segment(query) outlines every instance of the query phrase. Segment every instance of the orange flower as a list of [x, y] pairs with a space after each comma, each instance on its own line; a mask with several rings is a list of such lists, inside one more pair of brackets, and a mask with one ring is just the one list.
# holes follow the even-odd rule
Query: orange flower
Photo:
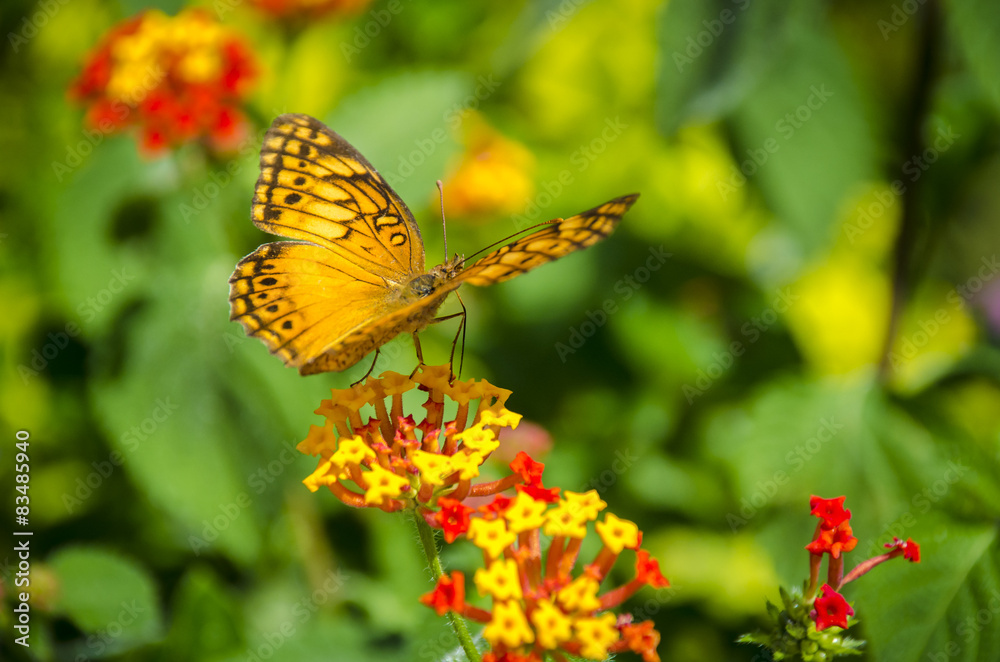
[[476, 116], [466, 122], [465, 150], [447, 178], [444, 186], [446, 214], [485, 221], [492, 215], [516, 213], [522, 211], [527, 201], [534, 194], [534, 186], [530, 175], [535, 161], [530, 152], [521, 144], [505, 137]]
[[816, 556], [825, 553], [829, 553], [833, 559], [838, 559], [843, 552], [850, 552], [856, 547], [858, 540], [854, 535], [848, 521], [844, 521], [834, 528], [828, 529], [820, 527], [813, 541], [805, 548]]
[[242, 38], [199, 9], [190, 9], [171, 17], [157, 10], [146, 11], [111, 28], [85, 62], [82, 72], [70, 87], [70, 97], [88, 106], [86, 123], [90, 129], [109, 134], [133, 126], [140, 128], [142, 149], [150, 153], [203, 137], [213, 151], [233, 151], [246, 132], [246, 121], [239, 107], [257, 73], [257, 63]]

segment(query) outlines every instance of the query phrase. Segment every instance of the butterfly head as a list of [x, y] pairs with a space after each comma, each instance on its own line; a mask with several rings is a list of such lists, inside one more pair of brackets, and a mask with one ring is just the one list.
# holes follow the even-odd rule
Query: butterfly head
[[433, 295], [442, 285], [453, 279], [462, 269], [465, 257], [457, 255], [453, 259], [436, 266], [426, 273], [415, 276], [403, 287], [403, 300], [412, 301]]

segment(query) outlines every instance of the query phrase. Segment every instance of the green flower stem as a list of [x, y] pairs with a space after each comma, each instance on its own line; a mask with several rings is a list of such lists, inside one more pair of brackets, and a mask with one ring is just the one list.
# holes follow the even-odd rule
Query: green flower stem
[[[421, 515], [414, 509], [412, 516], [426, 557], [434, 579], [436, 580], [444, 574], [437, 548], [434, 532]], [[460, 643], [467, 657], [470, 662], [481, 662], [481, 657], [465, 621], [461, 616], [453, 612], [448, 612], [447, 617], [455, 635]]]

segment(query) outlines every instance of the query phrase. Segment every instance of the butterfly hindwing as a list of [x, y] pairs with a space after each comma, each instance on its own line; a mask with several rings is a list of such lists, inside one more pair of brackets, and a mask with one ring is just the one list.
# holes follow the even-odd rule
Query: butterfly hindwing
[[410, 211], [366, 159], [345, 140], [317, 120], [305, 115], [288, 114], [277, 117], [264, 137], [260, 161], [260, 176], [256, 184], [251, 216], [256, 226], [271, 233], [324, 246], [341, 258], [394, 282], [404, 282], [424, 269], [424, 251], [418, 228]]
[[632, 194], [614, 199], [599, 206], [566, 219], [556, 219], [537, 231], [516, 240], [481, 258], [456, 276], [461, 282], [482, 286], [502, 282], [575, 251], [585, 248], [607, 237], [615, 228], [624, 214], [637, 199], [639, 194]]
[[301, 368], [326, 350], [332, 341], [347, 335], [361, 324], [381, 315], [388, 306], [386, 289], [381, 281], [350, 263], [333, 260], [331, 252], [320, 246], [304, 242], [277, 242], [263, 245], [239, 262], [230, 280], [231, 319], [240, 321], [250, 336], [258, 337], [287, 364]]

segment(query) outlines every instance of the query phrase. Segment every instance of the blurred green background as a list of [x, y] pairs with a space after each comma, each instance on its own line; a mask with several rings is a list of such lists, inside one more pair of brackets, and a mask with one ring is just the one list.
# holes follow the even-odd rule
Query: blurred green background
[[[674, 590], [640, 592], [630, 607], [662, 631], [661, 657], [672, 660], [762, 660], [760, 651], [733, 643], [738, 634], [763, 625], [764, 601], [807, 577], [808, 496], [846, 496], [860, 544], [847, 558], [848, 569], [896, 535], [922, 543], [922, 564], [890, 563], [846, 588], [871, 660], [982, 660], [1000, 657], [998, 549], [1000, 408], [1000, 185], [1000, 10], [983, 0], [782, 3], [775, 0], [574, 0], [498, 3], [398, 0], [386, 22], [387, 0], [376, 0], [359, 12], [285, 24], [242, 2], [197, 3], [247, 40], [262, 69], [246, 108], [255, 136], [280, 112], [312, 113], [351, 141], [394, 185], [420, 221], [431, 265], [443, 257], [434, 180], [445, 179], [450, 250], [470, 254], [528, 224], [578, 212], [635, 190], [643, 195], [608, 241], [506, 284], [463, 291], [469, 322], [464, 374], [514, 390], [507, 406], [550, 431], [546, 484], [598, 490], [614, 512], [638, 523]], [[196, 144], [144, 159], [131, 132], [101, 137], [66, 173], [55, 167], [84, 141], [83, 109], [66, 98], [85, 56], [112, 25], [149, 6], [176, 14], [182, 1], [5, 2], [0, 12], [5, 41], [0, 79], [0, 298], [3, 513], [12, 513], [14, 430], [30, 430], [33, 612], [30, 652], [12, 644], [12, 550], [2, 549], [4, 659], [205, 661], [270, 660], [441, 660], [454, 644], [444, 622], [415, 601], [430, 586], [409, 525], [396, 517], [347, 509], [329, 493], [310, 494], [300, 483], [316, 462], [295, 452], [321, 399], [364, 374], [368, 359], [346, 373], [301, 378], [228, 319], [228, 277], [237, 260], [267, 239], [248, 220], [259, 142], [231, 160], [210, 159]], [[434, 326], [421, 336], [429, 363], [447, 361], [454, 322]], [[409, 373], [415, 363], [410, 342], [387, 345], [385, 367]], [[445, 559], [454, 567], [473, 568], [475, 558], [461, 552]]]

